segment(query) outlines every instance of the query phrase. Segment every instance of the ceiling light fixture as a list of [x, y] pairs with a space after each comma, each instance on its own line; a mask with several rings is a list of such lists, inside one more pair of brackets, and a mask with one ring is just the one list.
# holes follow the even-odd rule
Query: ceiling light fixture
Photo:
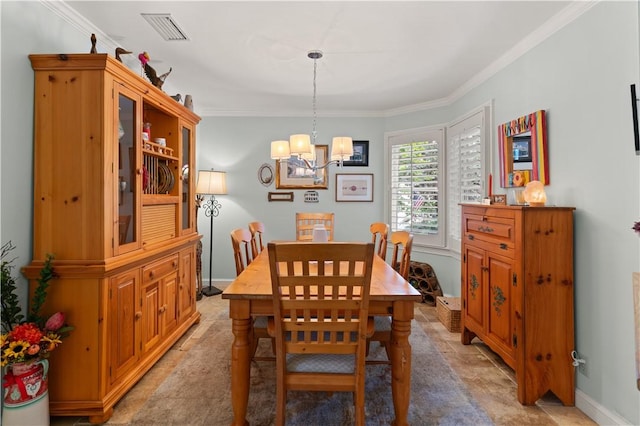
[[317, 136], [316, 126], [317, 118], [316, 88], [317, 70], [317, 60], [323, 57], [322, 51], [317, 50], [313, 50], [308, 52], [307, 56], [314, 61], [313, 86], [313, 123], [311, 135], [305, 134], [295, 134], [290, 136], [289, 141], [285, 140], [280, 140], [271, 142], [271, 158], [282, 161], [286, 161], [292, 156], [296, 156], [303, 161], [307, 168], [314, 170], [322, 169], [332, 164], [337, 164], [341, 167], [343, 161], [348, 160], [353, 154], [353, 145], [351, 137], [342, 136], [333, 138], [332, 144], [330, 161], [323, 165], [318, 165], [315, 156], [315, 148]]

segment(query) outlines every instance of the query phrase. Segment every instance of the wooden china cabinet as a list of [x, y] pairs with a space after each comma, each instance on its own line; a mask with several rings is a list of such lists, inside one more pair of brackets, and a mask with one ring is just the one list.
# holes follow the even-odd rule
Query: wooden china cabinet
[[[46, 255], [53, 254], [56, 277], [49, 287], [45, 312], [63, 311], [75, 330], [51, 356], [49, 375], [50, 414], [66, 416], [88, 416], [92, 423], [102, 423], [109, 419], [117, 402], [200, 317], [195, 304], [195, 251], [199, 237], [195, 228], [194, 166], [195, 162], [195, 132], [199, 117], [107, 54], [29, 55], [35, 74], [34, 134], [34, 222], [33, 261], [24, 269], [32, 291]], [[143, 125], [151, 124], [149, 139], [143, 137]], [[152, 142], [157, 138], [164, 138], [164, 144]]]
[[532, 405], [548, 391], [552, 391], [565, 405], [574, 405], [575, 374], [571, 353], [574, 349], [573, 217], [573, 207], [537, 207], [464, 204], [462, 208], [461, 321], [461, 339], [463, 344], [470, 344], [472, 339], [477, 336], [503, 359], [505, 363], [515, 370], [518, 400], [524, 405]]

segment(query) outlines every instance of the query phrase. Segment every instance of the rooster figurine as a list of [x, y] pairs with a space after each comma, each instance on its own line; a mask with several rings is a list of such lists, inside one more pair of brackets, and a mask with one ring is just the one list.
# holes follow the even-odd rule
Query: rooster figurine
[[169, 69], [169, 71], [159, 76], [153, 67], [148, 64], [150, 58], [147, 52], [141, 52], [138, 56], [145, 73], [147, 77], [153, 85], [162, 90], [162, 86], [166, 78], [171, 72], [172, 68]]

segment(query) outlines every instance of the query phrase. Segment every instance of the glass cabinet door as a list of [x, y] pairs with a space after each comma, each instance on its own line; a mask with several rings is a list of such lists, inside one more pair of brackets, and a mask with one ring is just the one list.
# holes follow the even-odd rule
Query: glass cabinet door
[[[125, 93], [124, 88], [120, 88], [117, 99], [117, 113], [118, 121], [117, 130], [118, 150], [117, 155], [118, 171], [118, 215], [116, 219], [118, 224], [117, 238], [114, 245], [119, 248], [115, 254], [120, 254], [137, 248], [138, 235], [137, 224], [138, 205], [140, 180], [138, 156], [140, 152], [137, 141], [141, 139], [142, 135], [138, 128], [138, 119], [139, 101], [135, 96]], [[142, 179], [144, 179], [144, 170], [142, 170]]]
[[181, 227], [182, 233], [192, 229], [194, 225], [195, 207], [195, 194], [193, 194], [193, 170], [191, 170], [192, 160], [192, 152], [191, 145], [193, 134], [192, 130], [186, 126], [182, 126], [181, 143], [181, 181], [182, 189], [181, 212]]

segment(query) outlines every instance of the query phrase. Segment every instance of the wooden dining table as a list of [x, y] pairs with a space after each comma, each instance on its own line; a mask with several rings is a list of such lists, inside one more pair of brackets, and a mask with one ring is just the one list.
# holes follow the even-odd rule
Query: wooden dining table
[[[232, 425], [248, 425], [246, 418], [250, 386], [250, 365], [252, 357], [252, 317], [260, 315], [273, 315], [273, 304], [268, 251], [264, 250], [248, 266], [222, 293], [222, 299], [229, 299], [230, 305], [229, 314], [232, 321], [232, 332], [234, 336], [231, 351], [231, 383], [232, 403], [234, 419]], [[414, 302], [422, 299], [422, 295], [380, 257], [374, 256], [370, 294], [369, 315], [392, 316], [391, 361], [391, 383], [395, 417], [394, 425], [408, 425], [407, 417], [410, 400], [411, 358], [411, 348], [409, 341], [411, 330], [411, 322], [414, 316]]]

